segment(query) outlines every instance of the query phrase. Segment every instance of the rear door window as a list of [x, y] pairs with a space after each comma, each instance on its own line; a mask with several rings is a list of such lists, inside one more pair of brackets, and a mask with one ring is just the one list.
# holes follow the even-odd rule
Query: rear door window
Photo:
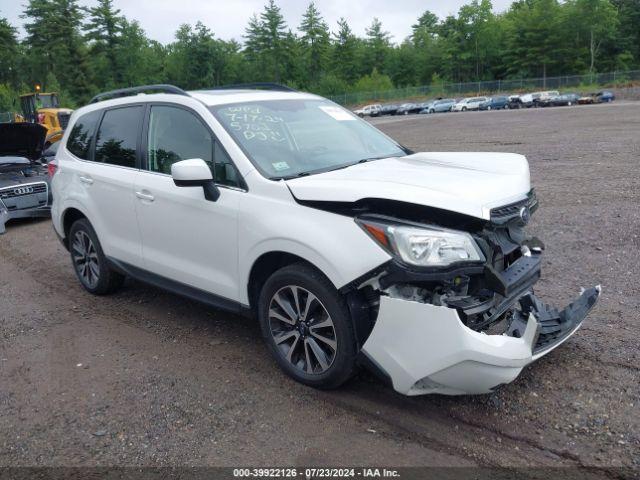
[[88, 113], [80, 116], [74, 125], [70, 133], [66, 146], [67, 150], [77, 157], [84, 160], [90, 160], [90, 148], [96, 128], [102, 114], [102, 110]]
[[142, 105], [106, 110], [99, 129], [96, 141], [94, 161], [115, 165], [136, 168], [137, 143], [140, 130], [143, 109]]

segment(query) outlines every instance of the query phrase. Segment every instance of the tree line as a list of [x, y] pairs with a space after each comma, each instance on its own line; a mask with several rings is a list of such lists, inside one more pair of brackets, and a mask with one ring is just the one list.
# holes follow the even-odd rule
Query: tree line
[[16, 27], [0, 16], [0, 111], [16, 109], [16, 94], [32, 91], [36, 83], [45, 90], [58, 91], [64, 104], [73, 107], [84, 102], [97, 92], [139, 84], [170, 83], [186, 89], [198, 89], [227, 84], [251, 82], [276, 82], [326, 95], [357, 91], [370, 91], [443, 82], [460, 82], [576, 74], [640, 68], [640, 0], [517, 0], [503, 13], [493, 13], [491, 0], [473, 0], [460, 8], [457, 14], [441, 19], [427, 10], [413, 22], [410, 36], [395, 43], [378, 18], [373, 18], [363, 37], [356, 35], [345, 18], [330, 26], [314, 3], [309, 4], [299, 25], [289, 25], [275, 0], [268, 0], [262, 11], [250, 17], [241, 42], [217, 38], [204, 19], [194, 25], [182, 24], [175, 34], [175, 41], [165, 45], [149, 38], [136, 20], [128, 19], [108, 0], [97, 0], [93, 7], [81, 7], [76, 0], [28, 0], [23, 12], [25, 35], [19, 39]]

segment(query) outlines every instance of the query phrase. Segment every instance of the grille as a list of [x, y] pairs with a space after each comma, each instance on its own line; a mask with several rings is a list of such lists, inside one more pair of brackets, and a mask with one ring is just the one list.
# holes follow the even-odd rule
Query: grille
[[57, 115], [58, 115], [58, 120], [62, 129], [66, 129], [68, 125], [70, 117], [70, 114], [68, 113], [59, 112]]
[[7, 187], [0, 189], [0, 199], [7, 199], [30, 195], [36, 194], [47, 193], [47, 184], [43, 182], [42, 183], [28, 184], [21, 184]]
[[538, 207], [538, 201], [534, 190], [531, 190], [526, 199], [503, 206], [495, 208], [491, 210], [491, 220], [496, 223], [503, 223], [511, 219], [519, 216], [520, 209], [527, 206], [532, 213]]

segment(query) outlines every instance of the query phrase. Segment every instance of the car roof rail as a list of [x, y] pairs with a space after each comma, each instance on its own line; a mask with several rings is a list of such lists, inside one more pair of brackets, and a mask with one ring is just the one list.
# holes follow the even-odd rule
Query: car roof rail
[[276, 83], [268, 82], [256, 82], [252, 83], [248, 83], [234, 84], [212, 87], [211, 90], [243, 89], [262, 90], [281, 91], [296, 92], [297, 90], [291, 87], [284, 85]]
[[90, 104], [109, 99], [130, 96], [142, 93], [148, 92], [165, 93], [185, 96], [189, 96], [188, 93], [178, 87], [167, 84], [155, 84], [153, 85], [146, 85], [119, 89], [101, 93], [95, 96], [90, 100]]

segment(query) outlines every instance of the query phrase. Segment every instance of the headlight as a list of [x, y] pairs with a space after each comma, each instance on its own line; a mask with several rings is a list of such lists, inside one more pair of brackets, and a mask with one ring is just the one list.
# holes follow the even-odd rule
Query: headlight
[[471, 236], [466, 232], [445, 229], [431, 226], [427, 227], [388, 223], [370, 220], [356, 219], [357, 223], [380, 245], [392, 254], [408, 264], [427, 267], [442, 267], [461, 262], [485, 262], [485, 257]]

